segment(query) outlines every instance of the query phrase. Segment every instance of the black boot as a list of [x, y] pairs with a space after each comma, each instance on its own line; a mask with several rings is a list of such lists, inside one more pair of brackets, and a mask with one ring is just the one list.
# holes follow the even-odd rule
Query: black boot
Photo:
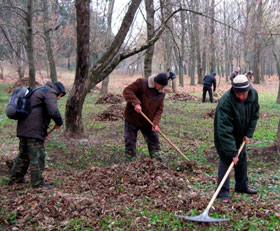
[[259, 192], [257, 190], [253, 189], [248, 187], [248, 188], [244, 190], [240, 190], [236, 189], [235, 191], [241, 193], [253, 194], [257, 194]]
[[41, 188], [52, 189], [55, 187], [53, 186], [45, 183], [41, 183], [43, 184], [40, 184], [32, 187], [35, 188]]

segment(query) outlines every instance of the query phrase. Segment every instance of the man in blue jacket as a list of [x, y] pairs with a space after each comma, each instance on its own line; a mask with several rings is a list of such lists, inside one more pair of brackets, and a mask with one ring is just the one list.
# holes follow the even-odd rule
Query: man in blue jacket
[[202, 101], [204, 104], [205, 100], [207, 91], [208, 91], [211, 104], [212, 102], [213, 104], [213, 99], [212, 86], [213, 84], [213, 90], [215, 93], [216, 87], [216, 78], [215, 80], [216, 73], [214, 72], [210, 74], [205, 76], [203, 80], [203, 92]]
[[[235, 178], [235, 191], [238, 192], [250, 194], [256, 194], [258, 191], [248, 187], [247, 165], [246, 148], [245, 146], [238, 157], [237, 155], [239, 147], [241, 146], [242, 142], [248, 143], [250, 138], [252, 138], [257, 122], [259, 115], [258, 92], [251, 87], [246, 76], [242, 75], [238, 75], [233, 80], [231, 89], [226, 92], [219, 101], [216, 111], [214, 122], [214, 138], [215, 146], [220, 157], [218, 175], [218, 183], [219, 185], [231, 163], [234, 162]], [[230, 180], [228, 176], [218, 196], [220, 198], [225, 202], [230, 202], [229, 193]]]

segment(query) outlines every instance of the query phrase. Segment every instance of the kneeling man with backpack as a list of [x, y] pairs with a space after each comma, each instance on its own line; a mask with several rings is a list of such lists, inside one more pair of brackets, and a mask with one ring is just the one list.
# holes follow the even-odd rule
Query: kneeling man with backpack
[[50, 189], [54, 187], [44, 183], [44, 179], [42, 175], [45, 164], [45, 157], [44, 140], [47, 135], [47, 130], [50, 123], [51, 119], [55, 122], [55, 128], [58, 129], [63, 125], [63, 121], [57, 105], [57, 101], [66, 94], [64, 86], [61, 82], [47, 82], [45, 85], [36, 89], [31, 89], [23, 94], [21, 91], [26, 91], [21, 87], [20, 89], [16, 89], [12, 95], [6, 111], [8, 117], [17, 120], [17, 137], [19, 137], [19, 153], [15, 160], [14, 160], [8, 185], [12, 185], [15, 183], [22, 183], [25, 175], [30, 164], [31, 180], [31, 184], [33, 188], [44, 187]]

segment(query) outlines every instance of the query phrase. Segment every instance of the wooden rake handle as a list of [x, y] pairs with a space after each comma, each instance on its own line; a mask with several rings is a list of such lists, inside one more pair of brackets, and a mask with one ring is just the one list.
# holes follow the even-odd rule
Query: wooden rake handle
[[[175, 144], [170, 141], [160, 130], [159, 132], [168, 143], [181, 155], [188, 161], [190, 161], [175, 145]], [[154, 125], [152, 121], [141, 111], [140, 110], [141, 115], [154, 127]]]
[[56, 125], [54, 125], [54, 127], [48, 131], [47, 136], [51, 134], [49, 133], [51, 133], [56, 129]]
[[[234, 164], [233, 160], [232, 162], [224, 176], [217, 189], [216, 190], [216, 191], [213, 196], [206, 209], [206, 211], [210, 211], [209, 210], [212, 206], [214, 202], [226, 180], [232, 169], [234, 165]], [[245, 142], [243, 141], [238, 151], [238, 155], [236, 156], [239, 156], [241, 152], [242, 151], [245, 144]]]

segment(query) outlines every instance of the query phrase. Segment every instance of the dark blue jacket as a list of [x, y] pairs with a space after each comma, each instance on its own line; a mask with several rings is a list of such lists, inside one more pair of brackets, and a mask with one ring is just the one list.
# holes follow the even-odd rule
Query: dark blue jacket
[[168, 79], [168, 80], [171, 79], [172, 80], [176, 78], [176, 74], [174, 72], [170, 72]]
[[213, 83], [213, 91], [217, 90], [216, 89], [216, 80], [214, 75], [213, 73], [209, 75], [206, 75], [203, 80], [204, 81], [203, 84], [205, 86], [209, 86], [211, 87]]

